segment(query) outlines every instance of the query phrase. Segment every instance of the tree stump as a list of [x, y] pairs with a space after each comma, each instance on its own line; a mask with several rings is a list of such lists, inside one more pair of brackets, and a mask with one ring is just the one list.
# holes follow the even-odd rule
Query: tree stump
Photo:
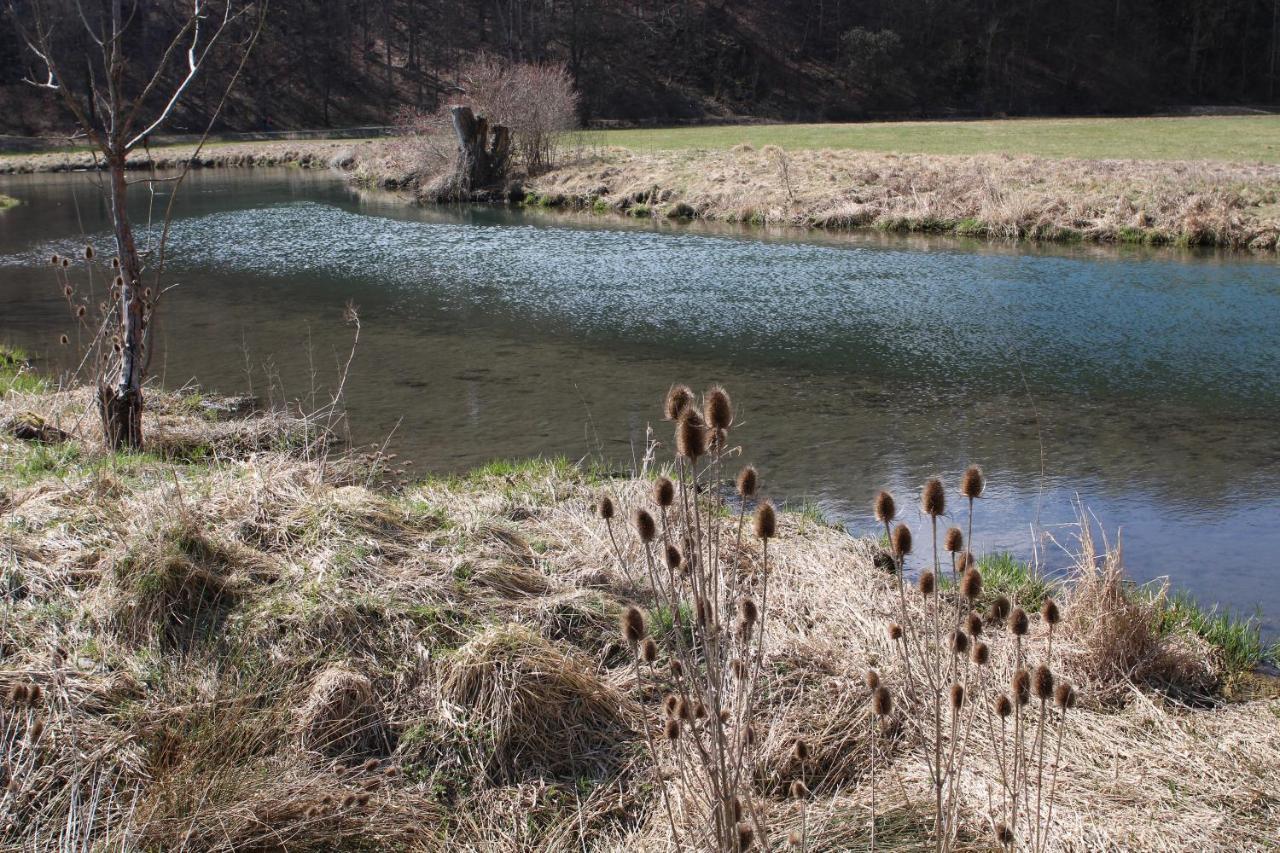
[[462, 194], [491, 185], [505, 177], [509, 160], [510, 134], [506, 126], [496, 125], [490, 130], [488, 120], [483, 117], [476, 117], [469, 106], [455, 105], [450, 108], [453, 127], [458, 141], [457, 184]]

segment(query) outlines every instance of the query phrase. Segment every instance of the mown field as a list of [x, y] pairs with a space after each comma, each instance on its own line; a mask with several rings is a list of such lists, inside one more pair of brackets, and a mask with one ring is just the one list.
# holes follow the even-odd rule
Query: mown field
[[1109, 159], [1201, 160], [1280, 163], [1280, 116], [1208, 116], [1172, 118], [1094, 118], [895, 122], [840, 124], [747, 125], [593, 131], [582, 135], [588, 145], [619, 146], [641, 151], [692, 149], [727, 149], [739, 144], [774, 145], [786, 150], [825, 149], [943, 155], [1010, 154], [1062, 158]]

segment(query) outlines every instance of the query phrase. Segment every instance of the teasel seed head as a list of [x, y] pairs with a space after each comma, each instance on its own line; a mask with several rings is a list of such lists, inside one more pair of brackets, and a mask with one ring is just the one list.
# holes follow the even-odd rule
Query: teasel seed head
[[918, 583], [919, 590], [923, 596], [928, 597], [934, 593], [936, 585], [936, 579], [934, 574], [930, 569], [921, 574]]
[[743, 806], [741, 798], [735, 795], [731, 800], [731, 806], [734, 823], [741, 821], [743, 813]]
[[962, 707], [964, 703], [965, 693], [963, 686], [957, 683], [953, 683], [950, 688], [950, 703], [953, 711], [959, 711]]
[[809, 747], [803, 739], [796, 739], [793, 746], [793, 754], [798, 761], [803, 762], [807, 761], [810, 755]]
[[72, 296], [74, 292], [73, 288], [69, 285], [65, 285], [63, 289], [63, 296], [68, 299]]
[[964, 573], [961, 579], [960, 590], [962, 596], [971, 602], [975, 601], [980, 597], [982, 589], [982, 574], [975, 568], [968, 568]]
[[668, 719], [665, 724], [664, 733], [667, 740], [674, 741], [679, 738], [681, 730], [681, 725], [678, 719]]
[[958, 554], [956, 562], [956, 569], [961, 574], [970, 568], [976, 568], [977, 561], [972, 552], [968, 550], [964, 550]]
[[674, 544], [668, 544], [665, 549], [665, 561], [668, 568], [673, 570], [678, 569], [682, 565], [683, 559], [681, 552]]
[[1035, 694], [1042, 702], [1048, 701], [1053, 697], [1054, 679], [1050, 669], [1047, 665], [1041, 664], [1035, 670], [1033, 682]]
[[1042, 619], [1051, 626], [1058, 624], [1061, 620], [1061, 614], [1058, 606], [1053, 599], [1047, 598], [1042, 606], [1041, 613]]
[[802, 780], [797, 779], [792, 781], [789, 792], [792, 799], [800, 800], [806, 798], [810, 792]]
[[12, 705], [17, 706], [25, 705], [30, 693], [28, 686], [25, 682], [18, 682], [11, 687], [10, 694], [10, 701]]
[[345, 809], [351, 807], [355, 802], [355, 794], [348, 792], [343, 796], [341, 803], [341, 807]]
[[1015, 699], [1019, 705], [1026, 705], [1029, 701], [1031, 682], [1031, 674], [1024, 668], [1020, 668], [1015, 674], [1012, 680], [1011, 689]]
[[624, 610], [621, 620], [622, 633], [626, 641], [634, 650], [644, 637], [645, 633], [645, 622], [644, 617], [640, 609], [634, 606], [629, 606]]
[[894, 556], [900, 559], [911, 553], [912, 545], [912, 537], [910, 529], [904, 523], [899, 523], [894, 529], [891, 543]]
[[367, 773], [371, 773], [378, 769], [379, 761], [375, 758], [370, 758], [364, 762], [362, 766], [363, 771]]
[[883, 524], [888, 524], [892, 522], [896, 515], [896, 507], [895, 502], [891, 494], [882, 489], [877, 495], [875, 500], [874, 507], [875, 516], [878, 521]]
[[384, 775], [389, 778], [393, 778], [397, 776], [399, 772], [397, 766], [392, 765], [385, 768]]
[[694, 399], [693, 391], [686, 385], [678, 384], [670, 388], [666, 397], [664, 408], [665, 419], [671, 421], [679, 420], [686, 409], [690, 407]]
[[747, 746], [754, 746], [756, 739], [755, 727], [748, 725], [743, 729], [742, 736], [743, 743]]
[[722, 709], [719, 713], [719, 720], [722, 725], [728, 723], [731, 718], [731, 715], [728, 709]]
[[925, 514], [935, 518], [945, 513], [945, 493], [943, 485], [940, 479], [935, 477], [927, 480], [921, 494], [921, 508]]
[[50, 261], [51, 265], [56, 266], [60, 265], [60, 258], [58, 254], [55, 253], [51, 255]]
[[29, 691], [29, 704], [33, 706], [39, 703], [42, 697], [43, 693], [41, 686], [37, 683], [31, 683]]
[[1011, 632], [1017, 636], [1023, 636], [1028, 632], [1029, 624], [1027, 613], [1020, 606], [1013, 609], [1008, 618], [1008, 626]]
[[69, 259], [65, 257], [61, 259], [61, 267], [65, 268], [69, 267]]
[[981, 496], [984, 488], [984, 477], [981, 468], [976, 465], [970, 465], [963, 474], [960, 491], [966, 498], [975, 499]]
[[29, 743], [33, 744], [37, 743], [42, 736], [44, 729], [44, 721], [38, 718], [32, 724], [28, 730]]
[[1074, 688], [1069, 684], [1065, 682], [1056, 684], [1054, 698], [1056, 704], [1065, 711], [1075, 706], [1076, 698], [1076, 694]]
[[754, 600], [749, 597], [743, 597], [739, 603], [739, 612], [741, 620], [750, 626], [754, 625], [758, 618], [758, 608]]
[[865, 682], [868, 689], [873, 691], [880, 686], [880, 677], [878, 673], [875, 669], [868, 669], [865, 675]]
[[997, 823], [995, 829], [995, 835], [997, 840], [1001, 845], [1008, 846], [1012, 845], [1015, 839], [1012, 831], [1003, 823]]
[[677, 422], [676, 431], [676, 442], [677, 452], [680, 456], [693, 461], [705, 454], [707, 439], [705, 425], [697, 412], [691, 409], [687, 409]]
[[635, 510], [633, 517], [633, 522], [638, 536], [642, 542], [647, 544], [652, 542], [656, 538], [657, 532], [656, 524], [652, 515], [646, 509], [640, 508]]
[[370, 793], [361, 793], [356, 796], [355, 803], [361, 807], [367, 806], [370, 800]]
[[119, 257], [113, 257], [111, 261], [111, 267], [114, 269], [119, 269], [120, 265], [120, 261]]
[[675, 489], [673, 482], [667, 476], [660, 476], [654, 484], [653, 493], [653, 498], [656, 505], [663, 508], [669, 507], [674, 503]]
[[656, 642], [651, 638], [646, 638], [642, 644], [642, 659], [647, 663], [651, 664], [656, 661], [658, 654], [658, 648]]
[[989, 610], [989, 620], [994, 623], [1002, 623], [1008, 618], [1010, 610], [1010, 600], [1003, 594], [999, 594], [993, 601]]
[[692, 722], [693, 718], [693, 707], [690, 701], [682, 697], [678, 700], [676, 717], [687, 722]]
[[960, 528], [956, 526], [951, 526], [946, 532], [944, 538], [944, 547], [947, 552], [952, 553], [956, 553], [961, 551], [963, 547], [963, 533]]
[[86, 307], [83, 305], [77, 306], [76, 314], [77, 318], [82, 318], [86, 315], [87, 311]]
[[745, 679], [747, 674], [747, 668], [744, 662], [740, 659], [736, 657], [730, 660], [730, 670], [734, 678], [740, 681]]
[[756, 470], [753, 466], [747, 465], [739, 473], [736, 482], [737, 492], [741, 498], [746, 499], [752, 498], [756, 495], [758, 484], [758, 475]]
[[973, 663], [980, 666], [984, 666], [989, 662], [990, 656], [990, 651], [989, 646], [984, 642], [978, 641], [973, 644], [970, 655], [970, 658]]
[[1007, 694], [1000, 693], [994, 700], [994, 712], [1002, 719], [1006, 718], [1012, 714], [1013, 708], [1012, 702]]
[[754, 520], [754, 530], [756, 537], [766, 541], [776, 535], [776, 512], [771, 502], [763, 501], [758, 505]]
[[65, 346], [69, 344], [69, 339], [67, 334], [63, 333], [60, 337], [60, 345]]
[[683, 665], [679, 659], [672, 659], [670, 662], [670, 670], [673, 677], [678, 678], [682, 677], [684, 670]]
[[888, 625], [888, 634], [890, 639], [895, 642], [901, 639], [903, 635], [903, 630], [901, 625], [895, 622], [893, 622]]
[[887, 717], [892, 711], [893, 702], [891, 693], [885, 685], [880, 685], [873, 691], [873, 709], [875, 714], [880, 717]]
[[693, 715], [696, 720], [701, 720], [707, 718], [707, 709], [705, 704], [701, 701], [697, 701], [694, 706], [693, 711]]
[[803, 844], [803, 834], [798, 830], [792, 830], [788, 836], [788, 842], [791, 847], [800, 848]]
[[613, 501], [609, 496], [605, 495], [600, 498], [597, 505], [597, 513], [599, 517], [607, 521], [611, 520], [615, 514], [615, 507]]
[[86, 245], [84, 252], [84, 256], [86, 260], [92, 260], [94, 256], [94, 250], [92, 245]]
[[747, 851], [751, 846], [754, 839], [754, 830], [749, 823], [743, 822], [737, 823], [737, 847], [738, 851]]
[[972, 609], [966, 617], [965, 630], [971, 637], [976, 638], [981, 636], [983, 628], [983, 621], [980, 614]]
[[374, 791], [380, 786], [382, 779], [376, 778], [366, 779], [362, 786], [367, 791]]
[[663, 707], [665, 715], [669, 718], [676, 718], [680, 699], [674, 694], [668, 694], [664, 700]]
[[704, 394], [704, 419], [715, 430], [728, 430], [732, 424], [733, 417], [731, 400], [727, 392], [721, 386], [715, 385]]

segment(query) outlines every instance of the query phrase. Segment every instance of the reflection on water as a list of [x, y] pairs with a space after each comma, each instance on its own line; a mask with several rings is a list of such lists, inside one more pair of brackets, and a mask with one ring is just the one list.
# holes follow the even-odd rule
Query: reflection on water
[[[185, 186], [171, 244], [176, 290], [164, 310], [157, 367], [170, 386], [192, 379], [221, 391], [262, 390], [268, 376], [294, 398], [335, 377], [350, 336], [338, 318], [348, 298], [360, 305], [365, 330], [347, 391], [355, 440], [385, 439], [422, 470], [465, 470], [495, 456], [598, 454], [625, 463], [638, 453], [658, 405], [670, 381], [724, 382], [737, 397], [745, 457], [763, 469], [773, 494], [813, 502], [857, 532], [871, 529], [868, 499], [883, 484], [906, 497], [928, 473], [956, 474], [970, 459], [985, 464], [992, 487], [979, 515], [978, 547], [1031, 551], [1034, 523], [1067, 540], [1076, 497], [1110, 529], [1122, 528], [1129, 569], [1142, 579], [1166, 575], [1204, 599], [1250, 612], [1261, 605], [1271, 632], [1279, 615], [1280, 502], [1280, 270], [1270, 259], [1087, 249], [1018, 250], [877, 238], [764, 234], [650, 223], [615, 228], [616, 221], [481, 210], [416, 210], [376, 197], [358, 198], [332, 179], [296, 173], [196, 174]], [[51, 341], [66, 328], [65, 310], [42, 263], [49, 252], [104, 232], [104, 208], [84, 176], [37, 176], [4, 184], [29, 204], [0, 220], [0, 305], [3, 337], [60, 363]], [[1065, 561], [1050, 544], [1043, 555], [1051, 568]]]

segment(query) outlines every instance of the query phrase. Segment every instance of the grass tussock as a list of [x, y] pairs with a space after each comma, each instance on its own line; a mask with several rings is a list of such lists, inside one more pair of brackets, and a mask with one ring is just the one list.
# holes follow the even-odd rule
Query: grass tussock
[[[661, 613], [623, 566], [645, 571], [642, 544], [630, 529], [618, 529], [619, 560], [595, 509], [606, 485], [623, 523], [654, 494], [652, 478], [608, 479], [557, 461], [494, 464], [479, 472], [383, 490], [366, 461], [309, 456], [304, 445], [215, 441], [220, 421], [176, 396], [161, 404], [213, 453], [107, 454], [77, 423], [85, 399], [72, 392], [22, 390], [0, 397], [0, 416], [33, 411], [71, 436], [52, 445], [0, 433], [0, 736], [8, 775], [0, 799], [0, 848], [40, 849], [47, 838], [69, 838], [77, 849], [326, 850], [405, 849], [659, 849], [670, 831], [659, 788], [676, 764], [651, 762], [645, 731], [660, 734], [663, 713], [647, 670], [641, 680], [616, 626], [622, 609], [641, 598], [653, 636], [667, 645], [686, 635], [690, 612]], [[1082, 697], [1062, 741], [1057, 800], [1043, 849], [1265, 849], [1273, 838], [1280, 749], [1275, 695], [1203, 706], [1179, 701], [1228, 666], [1200, 629], [1136, 598], [1100, 544], [1066, 581], [1052, 649]], [[918, 849], [931, 830], [932, 789], [924, 769], [927, 744], [909, 725], [885, 736], [873, 730], [865, 673], [874, 665], [887, 685], [904, 683], [884, 627], [902, 608], [895, 575], [874, 566], [877, 544], [787, 512], [777, 513], [766, 556], [750, 528], [739, 545], [735, 512], [703, 514], [743, 589], [767, 589], [768, 640], [762, 656], [752, 795], [767, 807], [774, 840], [802, 830], [811, 851], [867, 847], [874, 796], [876, 849]], [[955, 792], [956, 838], [979, 848], [989, 836], [987, 788], [999, 761], [985, 736], [975, 739]], [[1033, 609], [1028, 636], [1041, 643], [1046, 627]], [[281, 425], [269, 418], [239, 428], [266, 433]], [[802, 802], [787, 795], [798, 777], [811, 794]], [[165, 431], [158, 404], [152, 437]], [[993, 643], [993, 667], [1008, 662]]]
[[838, 150], [790, 150], [736, 146], [731, 150], [632, 151], [613, 147], [565, 165], [532, 181], [528, 189], [536, 199], [562, 199], [564, 204], [584, 209], [627, 212], [644, 205], [647, 215], [662, 216], [678, 207], [681, 215], [717, 221], [836, 229], [871, 228], [888, 231], [943, 233], [986, 239], [1162, 244], [1276, 250], [1280, 234], [1280, 166], [1265, 164], [1121, 160], [1060, 160], [1027, 156], [895, 154]]

